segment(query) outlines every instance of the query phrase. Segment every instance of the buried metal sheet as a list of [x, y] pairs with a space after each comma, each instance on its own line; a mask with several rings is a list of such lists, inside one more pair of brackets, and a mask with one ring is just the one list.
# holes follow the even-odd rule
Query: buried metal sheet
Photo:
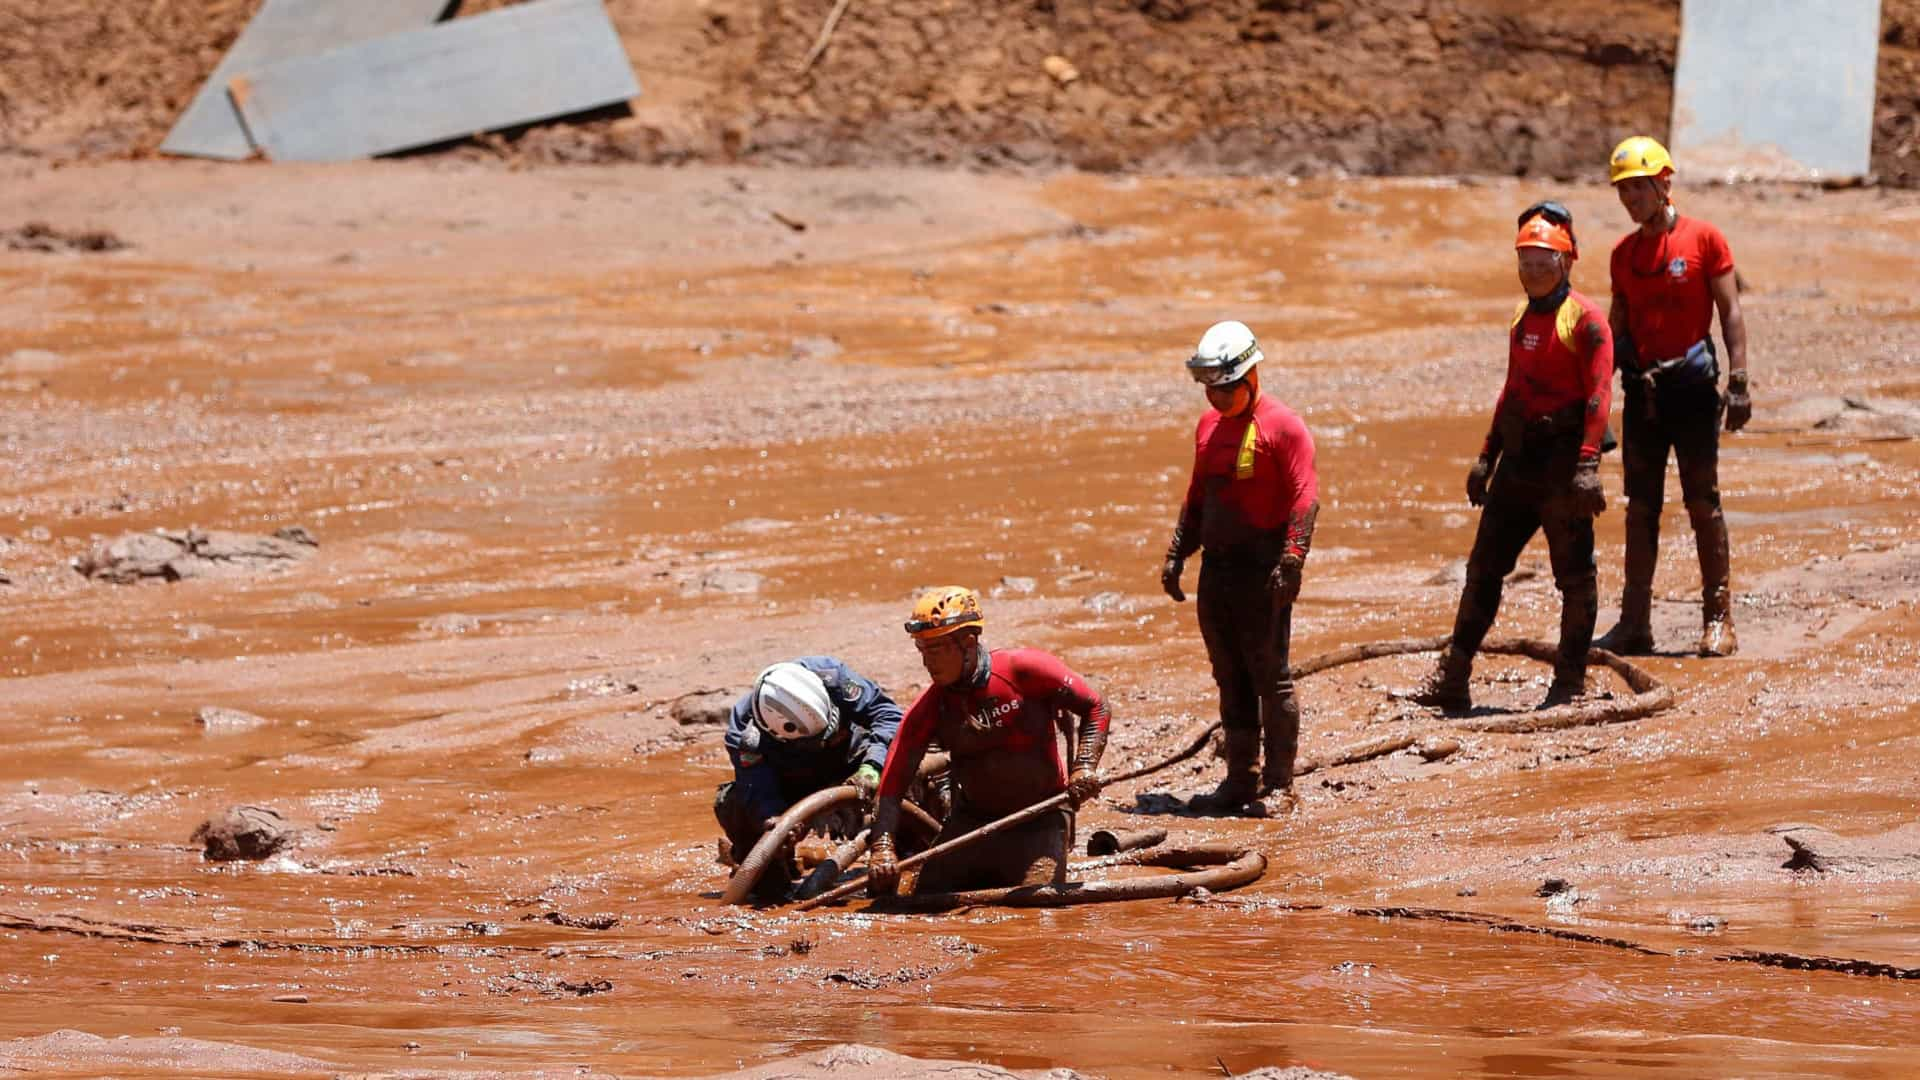
[[447, 0], [265, 0], [161, 143], [162, 153], [235, 160], [251, 157], [254, 149], [227, 94], [228, 80], [235, 74], [356, 42], [433, 24], [450, 7]]
[[627, 56], [600, 0], [543, 0], [396, 34], [274, 64], [231, 80], [230, 93], [255, 141], [268, 157], [284, 161], [338, 161], [403, 150], [626, 101], [640, 92]]
[[1869, 169], [1880, 27], [1880, 0], [1685, 0], [1675, 80], [1671, 138], [1679, 172], [1692, 178], [1807, 178], [1861, 176]]

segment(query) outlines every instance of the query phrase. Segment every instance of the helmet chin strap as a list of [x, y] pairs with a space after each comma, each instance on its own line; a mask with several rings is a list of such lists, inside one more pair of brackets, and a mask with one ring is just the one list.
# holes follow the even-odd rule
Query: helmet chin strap
[[968, 669], [963, 673], [961, 683], [972, 689], [978, 689], [985, 686], [989, 678], [991, 670], [990, 656], [979, 635], [971, 635], [971, 641], [969, 645]]

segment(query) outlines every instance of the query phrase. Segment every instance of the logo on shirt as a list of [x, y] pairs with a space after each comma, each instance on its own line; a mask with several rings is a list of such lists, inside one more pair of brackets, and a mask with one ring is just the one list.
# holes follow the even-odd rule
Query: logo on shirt
[[1685, 257], [1674, 257], [1668, 265], [1668, 273], [1671, 278], [1677, 281], [1684, 280], [1686, 276], [1687, 265]]
[[1541, 342], [1540, 336], [1537, 332], [1529, 331], [1522, 335], [1521, 346], [1523, 351], [1530, 352], [1537, 350]]
[[976, 710], [969, 718], [969, 727], [981, 732], [989, 731], [996, 727], [1000, 719], [1020, 709], [1022, 702], [1020, 698], [998, 704], [989, 709]]

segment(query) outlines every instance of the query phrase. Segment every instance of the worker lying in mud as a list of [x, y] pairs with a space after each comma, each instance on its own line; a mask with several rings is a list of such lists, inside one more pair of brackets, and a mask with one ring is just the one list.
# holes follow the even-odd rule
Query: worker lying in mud
[[[732, 862], [742, 860], [776, 818], [798, 801], [819, 790], [851, 783], [871, 799], [903, 716], [898, 705], [873, 683], [831, 656], [808, 656], [770, 666], [758, 675], [751, 690], [734, 704], [723, 739], [734, 768], [734, 779], [716, 789], [714, 812], [731, 846]], [[851, 835], [859, 823], [849, 820], [832, 832]], [[765, 888], [778, 889], [780, 875], [768, 875]]]
[[1553, 678], [1542, 707], [1569, 703], [1584, 692], [1587, 657], [1598, 610], [1593, 520], [1606, 506], [1598, 468], [1610, 401], [1613, 341], [1598, 307], [1570, 287], [1570, 269], [1578, 254], [1570, 213], [1557, 203], [1540, 203], [1522, 212], [1515, 244], [1520, 281], [1526, 294], [1510, 325], [1507, 376], [1479, 457], [1470, 469], [1466, 487], [1469, 503], [1482, 509], [1452, 634], [1435, 670], [1411, 698], [1424, 704], [1462, 713], [1471, 707], [1469, 680], [1473, 659], [1496, 617], [1504, 581], [1534, 533], [1545, 530], [1555, 584], [1561, 594], [1560, 634]]
[[1274, 396], [1261, 392], [1258, 366], [1264, 355], [1249, 327], [1230, 320], [1209, 328], [1186, 367], [1204, 389], [1209, 408], [1198, 421], [1192, 477], [1162, 568], [1161, 586], [1176, 603], [1186, 599], [1179, 583], [1186, 558], [1203, 552], [1197, 599], [1198, 620], [1219, 694], [1228, 774], [1212, 793], [1192, 799], [1189, 807], [1206, 812], [1262, 816], [1294, 809], [1293, 774], [1301, 720], [1290, 672], [1291, 618], [1318, 512], [1315, 446], [1301, 418]]
[[[885, 765], [873, 819], [868, 882], [872, 895], [894, 895], [899, 884], [895, 840], [902, 799], [931, 740], [937, 739], [949, 754], [953, 809], [935, 843], [949, 840], [1065, 791], [1074, 809], [1100, 790], [1098, 768], [1107, 740], [1110, 713], [1102, 697], [1053, 655], [1033, 649], [988, 650], [981, 638], [985, 620], [976, 593], [953, 585], [932, 590], [918, 599], [907, 627], [932, 683], [908, 709]], [[920, 870], [918, 893], [1064, 883], [1074, 826], [1074, 810], [1064, 808], [929, 861]], [[1071, 772], [1063, 761], [1056, 733], [1071, 719]]]
[[[1702, 632], [1696, 649], [1701, 656], [1730, 656], [1738, 649], [1731, 612], [1730, 545], [1717, 482], [1719, 433], [1723, 411], [1726, 431], [1738, 432], [1750, 418], [1745, 329], [1732, 257], [1725, 237], [1711, 224], [1678, 214], [1670, 198], [1674, 166], [1666, 149], [1650, 137], [1636, 136], [1621, 142], [1610, 159], [1610, 180], [1637, 228], [1616, 243], [1611, 260], [1612, 299], [1609, 315], [1625, 395], [1623, 457], [1626, 499], [1625, 580], [1619, 622], [1599, 643], [1618, 654], [1633, 655], [1652, 652], [1651, 600], [1669, 449], [1677, 460], [1683, 498], [1695, 539], [1702, 584]], [[1729, 367], [1724, 399], [1718, 389], [1718, 365], [1710, 332], [1717, 309]]]

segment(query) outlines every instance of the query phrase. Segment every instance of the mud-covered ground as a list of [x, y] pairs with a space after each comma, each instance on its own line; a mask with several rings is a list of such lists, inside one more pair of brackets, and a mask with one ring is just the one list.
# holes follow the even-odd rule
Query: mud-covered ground
[[[1116, 702], [1115, 764], [1158, 756], [1214, 704], [1192, 611], [1160, 596], [1156, 576], [1201, 402], [1180, 362], [1210, 321], [1244, 317], [1267, 343], [1266, 386], [1303, 412], [1318, 439], [1325, 507], [1296, 626], [1296, 654], [1445, 631], [1474, 519], [1459, 490], [1503, 369], [1513, 211], [1544, 193], [1567, 197], [1589, 247], [1576, 281], [1595, 294], [1622, 215], [1605, 188], [1474, 183], [985, 178], [918, 172], [483, 168], [440, 159], [330, 169], [8, 165], [11, 213], [128, 244], [103, 253], [0, 249], [0, 577], [9, 623], [0, 643], [0, 1067], [24, 1073], [714, 1075], [855, 1042], [917, 1057], [1126, 1077], [1304, 1065], [1352, 1075], [1901, 1076], [1918, 1067], [1920, 683], [1915, 683], [1920, 310], [1911, 297], [1920, 195], [1686, 189], [1681, 204], [1727, 230], [1748, 288], [1756, 420], [1723, 450], [1742, 653], [1732, 660], [1691, 659], [1697, 577], [1677, 493], [1669, 498], [1650, 671], [1678, 691], [1674, 709], [1645, 720], [1531, 736], [1470, 732], [1389, 698], [1428, 658], [1379, 659], [1305, 680], [1307, 755], [1407, 732], [1458, 739], [1460, 751], [1434, 762], [1406, 753], [1312, 774], [1292, 819], [1242, 823], [1168, 815], [1166, 796], [1213, 783], [1211, 758], [1107, 791], [1081, 822], [1256, 845], [1271, 861], [1263, 881], [1209, 901], [924, 917], [720, 908], [710, 791], [727, 773], [716, 730], [675, 719], [687, 694], [737, 691], [764, 662], [804, 652], [836, 652], [907, 699], [924, 679], [898, 625], [916, 587], [959, 580], [987, 591], [991, 640], [1056, 650]], [[285, 555], [181, 562], [184, 580], [110, 584], [75, 570], [124, 534], [195, 529], [252, 538], [299, 526], [314, 541], [196, 548]], [[298, 846], [263, 863], [208, 864], [188, 839], [198, 822], [238, 803], [275, 808], [302, 829]], [[1498, 633], [1547, 634], [1557, 605], [1537, 546], [1510, 587]], [[1532, 661], [1489, 658], [1477, 670], [1483, 720], [1532, 705], [1548, 673]], [[1601, 579], [1608, 600], [1619, 591], [1619, 471], [1610, 458]], [[1824, 853], [1826, 870], [1787, 870], [1790, 835]]]

